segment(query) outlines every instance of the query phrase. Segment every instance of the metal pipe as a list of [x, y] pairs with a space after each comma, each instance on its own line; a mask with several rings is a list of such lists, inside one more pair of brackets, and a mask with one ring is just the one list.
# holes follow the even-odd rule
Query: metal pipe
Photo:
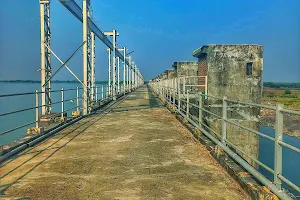
[[30, 122], [19, 126], [12, 129], [10, 129], [0, 133], [0, 137], [2, 135], [4, 135], [11, 132], [19, 129], [25, 127], [36, 123], [36, 121], [32, 121], [34, 122]]
[[[126, 93], [126, 63], [127, 62], [123, 61], [123, 88], [124, 96]], [[126, 47], [123, 48], [124, 58], [126, 58]]]
[[227, 129], [226, 131], [227, 127], [226, 121], [227, 119], [227, 105], [226, 98], [227, 100], [226, 95], [224, 98], [223, 96], [222, 114], [222, 141], [225, 145], [226, 144], [227, 134]]
[[61, 92], [61, 118], [64, 118], [64, 90], [62, 87]]
[[36, 90], [36, 96], [35, 100], [36, 104], [36, 108], [35, 112], [37, 113], [35, 113], [36, 117], [36, 128], [39, 128], [39, 108], [38, 110], [39, 103], [38, 90]]
[[76, 111], [79, 112], [79, 91], [77, 86], [76, 91], [76, 105], [77, 107]]
[[279, 174], [282, 174], [282, 146], [278, 143], [282, 141], [283, 129], [283, 115], [281, 111], [282, 108], [283, 110], [283, 104], [277, 104], [276, 107], [276, 117], [275, 134], [275, 138], [274, 161], [274, 183], [275, 183], [277, 187], [281, 189], [282, 182], [281, 181], [278, 177]]
[[108, 89], [109, 87], [108, 95], [110, 95], [111, 91], [110, 92], [111, 78], [111, 51], [112, 50], [108, 49]]
[[97, 103], [98, 99], [98, 86], [96, 86], [95, 90], [96, 88], [95, 93], [95, 100]]
[[117, 57], [117, 94], [120, 93], [120, 59], [121, 58]]
[[199, 94], [199, 104], [198, 113], [198, 117], [199, 127], [203, 128], [202, 127], [203, 119], [203, 115], [202, 111], [203, 103], [201, 92]]
[[90, 100], [93, 101], [96, 99], [97, 100], [96, 94], [95, 93], [95, 89], [98, 89], [96, 88], [95, 87], [95, 62], [96, 58], [94, 57], [96, 57], [95, 48], [95, 36], [93, 32], [90, 32], [91, 40], [91, 60], [90, 67], [91, 85]]
[[[82, 3], [82, 16], [83, 40], [83, 79], [84, 85], [88, 86], [88, 71], [87, 73], [88, 67], [88, 47], [87, 43], [88, 39], [88, 8], [89, 0], [83, 0]], [[83, 115], [89, 114], [88, 113], [88, 109], [89, 105], [88, 98], [88, 88], [86, 87], [84, 87], [83, 94], [83, 99], [82, 104], [83, 102], [82, 108], [83, 106]]]
[[189, 117], [189, 90], [187, 90], [186, 93], [187, 97], [185, 98], [187, 98], [186, 111], [186, 116]]
[[113, 59], [113, 67], [112, 65], [113, 71], [112, 69], [113, 73], [113, 83], [112, 94], [113, 100], [116, 100], [116, 30], [113, 30], [113, 57], [112, 55]]
[[[231, 157], [243, 167], [255, 177], [263, 184], [267, 187], [273, 192], [280, 198], [286, 200], [292, 200], [292, 198], [287, 195], [284, 191], [280, 189], [274, 184], [259, 172], [247, 162], [225, 145], [217, 139], [214, 137], [204, 129], [199, 127], [198, 125], [189, 118], [186, 119], [190, 122], [190, 123], [196, 127], [205, 135], [216, 144], [219, 146]], [[184, 115], [180, 110], [179, 112], [183, 117]]]

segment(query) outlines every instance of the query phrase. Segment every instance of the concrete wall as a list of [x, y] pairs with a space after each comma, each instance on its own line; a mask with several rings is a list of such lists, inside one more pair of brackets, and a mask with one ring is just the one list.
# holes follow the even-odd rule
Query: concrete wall
[[[259, 45], [211, 45], [200, 48], [202, 49], [196, 53], [200, 63], [207, 63], [207, 68], [206, 68], [208, 79], [208, 95], [219, 97], [223, 97], [225, 96], [229, 99], [255, 103], [261, 103], [262, 89], [263, 51], [263, 47]], [[259, 138], [254, 134], [227, 123], [227, 134], [229, 141], [230, 141], [239, 148], [249, 154], [254, 158], [258, 158]], [[240, 124], [252, 129], [259, 131], [259, 121], [260, 109], [251, 107], [234, 104], [228, 112], [228, 118]], [[206, 108], [212, 112], [221, 116], [222, 116], [222, 101], [212, 98], [208, 98], [205, 102]], [[221, 131], [221, 121], [212, 115], [206, 114], [206, 123], [219, 134]], [[247, 76], [247, 65], [249, 70], [252, 64], [252, 74]], [[201, 69], [200, 72], [204, 73], [206, 69]], [[201, 66], [205, 68], [205, 64]], [[249, 162], [251, 161], [245, 157]]]
[[167, 76], [167, 79], [172, 79], [177, 77], [177, 74], [175, 70], [166, 70], [165, 72]]
[[198, 62], [174, 62], [173, 67], [175, 68], [177, 77], [184, 76], [198, 76], [199, 74], [199, 66]]

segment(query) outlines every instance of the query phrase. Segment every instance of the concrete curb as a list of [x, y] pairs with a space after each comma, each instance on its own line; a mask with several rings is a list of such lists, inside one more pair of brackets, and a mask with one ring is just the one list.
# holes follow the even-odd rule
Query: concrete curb
[[221, 165], [241, 186], [250, 196], [254, 200], [279, 200], [279, 198], [266, 187], [259, 184], [253, 176], [247, 172], [239, 165], [225, 152], [217, 145], [215, 144], [198, 130], [198, 129], [191, 124], [184, 118], [180, 114], [176, 113], [175, 109], [172, 107], [167, 105], [168, 110], [172, 113], [176, 115], [176, 119], [184, 125], [202, 145], [204, 145], [210, 153]]

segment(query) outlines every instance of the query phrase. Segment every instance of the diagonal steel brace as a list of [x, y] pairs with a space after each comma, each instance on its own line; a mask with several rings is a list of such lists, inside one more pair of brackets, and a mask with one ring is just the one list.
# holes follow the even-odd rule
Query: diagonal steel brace
[[85, 40], [72, 54], [59, 68], [55, 71], [51, 77], [47, 80], [43, 86], [44, 88], [46, 84], [59, 72], [62, 68], [63, 67], [67, 64], [67, 62], [71, 61], [70, 60], [76, 53], [86, 42]]

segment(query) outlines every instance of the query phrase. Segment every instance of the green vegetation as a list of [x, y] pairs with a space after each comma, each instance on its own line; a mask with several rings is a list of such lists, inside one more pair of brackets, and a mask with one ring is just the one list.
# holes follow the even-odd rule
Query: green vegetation
[[263, 85], [265, 87], [272, 88], [276, 88], [280, 89], [278, 88], [287, 89], [285, 88], [294, 89], [300, 89], [300, 82], [286, 83], [270, 82], [264, 82]]
[[293, 94], [289, 93], [290, 94], [282, 93], [284, 94], [278, 93], [269, 93], [264, 95], [267, 97], [271, 97], [284, 98], [298, 98], [298, 95], [297, 94]]
[[[263, 95], [263, 104], [267, 104], [276, 105], [276, 103], [279, 103], [284, 104], [285, 108], [295, 110], [300, 110], [300, 93], [295, 92], [293, 93], [289, 90], [285, 90], [280, 93], [268, 93]], [[276, 92], [276, 90], [274, 91]]]
[[285, 94], [288, 94], [286, 95], [291, 94], [292, 94], [290, 90], [285, 90]]

